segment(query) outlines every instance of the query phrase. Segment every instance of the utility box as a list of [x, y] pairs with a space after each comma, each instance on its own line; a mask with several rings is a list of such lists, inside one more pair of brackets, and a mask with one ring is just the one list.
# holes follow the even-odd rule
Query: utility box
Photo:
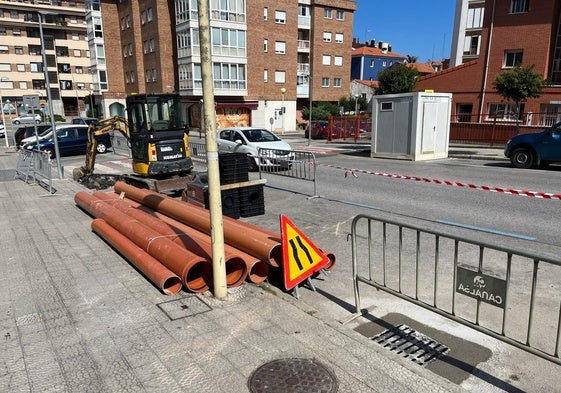
[[452, 97], [452, 93], [432, 93], [415, 92], [408, 93], [372, 96], [372, 124], [371, 157], [404, 159], [413, 161], [446, 158], [448, 157], [449, 138]]

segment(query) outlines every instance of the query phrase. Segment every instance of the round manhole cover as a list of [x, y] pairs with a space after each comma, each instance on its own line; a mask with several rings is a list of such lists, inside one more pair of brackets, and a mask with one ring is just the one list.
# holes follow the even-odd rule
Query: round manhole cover
[[312, 359], [289, 358], [272, 361], [261, 366], [252, 373], [249, 380], [249, 388], [252, 393], [335, 393], [338, 389], [338, 385], [336, 377], [328, 368], [316, 360]]

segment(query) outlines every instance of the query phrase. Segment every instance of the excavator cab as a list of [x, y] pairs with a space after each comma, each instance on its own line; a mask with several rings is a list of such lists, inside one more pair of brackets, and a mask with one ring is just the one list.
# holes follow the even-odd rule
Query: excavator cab
[[194, 168], [190, 156], [188, 142], [188, 130], [182, 116], [179, 96], [174, 94], [138, 94], [129, 96], [126, 100], [130, 142], [133, 162], [133, 172], [139, 176], [154, 177], [166, 177], [171, 175], [188, 173]]

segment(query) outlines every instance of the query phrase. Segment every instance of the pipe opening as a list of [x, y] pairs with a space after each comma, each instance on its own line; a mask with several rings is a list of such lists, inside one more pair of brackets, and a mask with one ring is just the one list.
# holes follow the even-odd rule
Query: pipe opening
[[257, 261], [250, 267], [248, 275], [249, 280], [253, 283], [262, 283], [267, 277], [269, 273], [269, 266], [264, 261]]
[[225, 268], [226, 266], [226, 281], [227, 287], [236, 287], [242, 284], [245, 280], [247, 276], [247, 269], [244, 260], [239, 257], [233, 257], [226, 261]]
[[176, 294], [180, 291], [182, 287], [182, 283], [180, 278], [176, 276], [175, 276], [168, 278], [162, 285], [162, 291], [167, 295], [172, 295]]
[[189, 270], [185, 274], [184, 279], [184, 283], [187, 289], [195, 293], [201, 293], [209, 290], [212, 282], [212, 264], [205, 260], [200, 260], [202, 261], [195, 262]]

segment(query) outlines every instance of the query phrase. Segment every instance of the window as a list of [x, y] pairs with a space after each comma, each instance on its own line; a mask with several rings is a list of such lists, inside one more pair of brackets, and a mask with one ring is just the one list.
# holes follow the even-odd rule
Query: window
[[529, 0], [511, 0], [511, 2], [509, 12], [512, 13], [523, 13], [528, 12], [529, 8]]
[[73, 53], [74, 57], [81, 57], [82, 53], [81, 54], [81, 50], [77, 49], [74, 49]]
[[275, 23], [282, 24], [286, 24], [286, 12], [284, 11], [275, 11]]
[[285, 71], [275, 71], [275, 83], [285, 83], [286, 81]]
[[375, 65], [375, 60], [370, 60], [370, 66], [372, 69]]
[[58, 69], [59, 73], [71, 73], [71, 68], [70, 64], [61, 63], [59, 64], [58, 65]]
[[[224, 89], [246, 89], [246, 75], [245, 64], [219, 63], [214, 63], [213, 67], [214, 87]], [[200, 79], [202, 83], [202, 78], [200, 78]]]
[[21, 36], [21, 29], [17, 28], [13, 28], [12, 33], [15, 36]]
[[32, 82], [32, 88], [38, 90], [44, 90], [45, 88], [45, 82], [46, 81], [42, 80], [33, 79]]
[[342, 10], [337, 10], [336, 13], [336, 19], [338, 20], [342, 20], [340, 21], [344, 20], [344, 11]]
[[75, 66], [75, 73], [78, 74], [83, 74], [83, 67], [81, 66]]
[[212, 27], [212, 54], [220, 56], [226, 56], [245, 57], [246, 51], [246, 31], [235, 29], [231, 29], [224, 27]]
[[34, 62], [30, 63], [30, 72], [34, 73], [32, 72], [38, 73], [43, 72], [43, 64], [41, 63], [32, 63]]
[[63, 90], [72, 90], [72, 81], [68, 81], [62, 80], [58, 83], [60, 84], [60, 89]]
[[6, 28], [4, 27], [0, 27], [0, 35], [4, 35], [8, 34], [6, 32]]
[[152, 69], [152, 82], [156, 82], [158, 78], [157, 77], [157, 71], [156, 69]]
[[326, 77], [322, 77], [322, 87], [329, 87], [330, 85], [330, 78]]
[[326, 42], [331, 42], [332, 38], [332, 36], [331, 32], [324, 32], [323, 35], [323, 41]]
[[286, 44], [285, 42], [277, 41], [275, 43], [275, 53], [278, 54], [285, 54], [286, 52]]
[[323, 55], [322, 58], [322, 64], [325, 65], [331, 65], [331, 56], [329, 55]]
[[479, 29], [482, 28], [483, 23], [483, 19], [484, 9], [483, 7], [479, 8], [469, 8], [468, 10], [467, 21], [466, 27], [469, 29], [475, 28]]
[[121, 29], [122, 31], [125, 30], [126, 26], [125, 18], [123, 18], [125, 17], [121, 18], [120, 23]]
[[333, 10], [329, 8], [325, 8], [324, 11], [324, 18], [331, 19], [333, 18]]
[[341, 56], [334, 56], [334, 62], [333, 62], [335, 66], [342, 66], [343, 64], [343, 57]]
[[387, 64], [386, 60], [383, 60], [382, 63], [382, 67], [386, 67], [387, 65]]
[[508, 51], [505, 53], [504, 68], [511, 68], [515, 66], [516, 65], [520, 65], [522, 64], [523, 52], [521, 51]]
[[11, 71], [11, 65], [8, 63], [0, 63], [0, 71], [7, 72]]
[[70, 23], [73, 24], [77, 24], [78, 21], [76, 16], [70, 16]]
[[393, 111], [393, 102], [381, 102], [380, 106], [380, 110], [383, 111]]
[[333, 86], [336, 87], [340, 88], [342, 85], [342, 79], [340, 78], [334, 78]]
[[131, 83], [135, 83], [136, 78], [135, 73], [136, 72], [132, 71], [130, 73], [130, 79]]
[[69, 57], [69, 54], [68, 47], [58, 46], [56, 48], [56, 52], [57, 56], [62, 57]]
[[268, 51], [268, 40], [266, 39], [264, 39], [263, 44], [263, 50], [266, 54]]
[[[514, 121], [519, 119], [517, 112], [516, 104], [498, 103], [494, 104], [489, 104], [488, 120], [493, 120]], [[524, 104], [520, 104], [520, 113], [524, 113]]]
[[80, 90], [84, 90], [85, 88], [85, 84], [82, 82], [77, 82], [76, 85], [77, 85], [77, 89]]
[[25, 64], [17, 64], [17, 71], [20, 72], [26, 72]]
[[23, 81], [20, 81], [19, 84], [19, 89], [26, 90], [28, 87], [27, 82]]
[[266, 7], [264, 7], [264, 11], [263, 18], [264, 16], [264, 21], [267, 21], [268, 19], [268, 8]]
[[6, 45], [0, 45], [0, 54], [7, 54], [9, 53], [8, 46]]
[[143, 26], [146, 22], [146, 12], [145, 10], [141, 12], [141, 23]]
[[10, 18], [15, 19], [19, 19], [19, 15], [17, 10], [11, 10], [10, 13]]
[[153, 19], [153, 10], [151, 7], [147, 9], [147, 22], [151, 22]]
[[268, 69], [264, 69], [264, 75], [263, 73], [264, 81], [266, 84], [268, 81]]
[[[124, 46], [123, 47], [123, 57], [126, 58], [128, 54], [128, 49], [126, 45]], [[146, 49], [145, 47], [145, 52], [143, 53], [146, 53]], [[145, 42], [146, 44], [146, 41]]]
[[130, 15], [126, 15], [125, 18], [125, 26], [127, 29], [130, 28], [130, 21], [131, 23]]
[[41, 50], [41, 46], [37, 45], [28, 45], [28, 49], [29, 55], [40, 55], [42, 54]]
[[155, 51], [155, 42], [153, 38], [152, 37], [149, 41], [149, 50], [151, 53]]
[[[99, 45], [98, 46], [98, 57], [102, 58], [106, 57], [104, 55], [103, 46]], [[128, 55], [131, 56], [133, 55], [133, 47], [132, 43], [129, 43], [128, 46]]]
[[[149, 44], [147, 40], [143, 42], [143, 50], [144, 54], [147, 54], [149, 50]], [[126, 58], [126, 54], [125, 52], [125, 56]]]
[[72, 34], [72, 40], [78, 41], [80, 38], [79, 39], [79, 34], [74, 32]]
[[335, 42], [338, 43], [342, 43], [344, 42], [344, 38], [342, 37], [344, 37], [342, 33], [336, 33], [335, 36]]
[[463, 54], [466, 55], [478, 55], [480, 50], [480, 36], [478, 35], [475, 35], [471, 36], [466, 36], [464, 40], [464, 49]]
[[24, 50], [23, 47], [16, 46], [14, 49], [15, 49], [15, 54], [19, 55], [23, 55], [24, 54]]

